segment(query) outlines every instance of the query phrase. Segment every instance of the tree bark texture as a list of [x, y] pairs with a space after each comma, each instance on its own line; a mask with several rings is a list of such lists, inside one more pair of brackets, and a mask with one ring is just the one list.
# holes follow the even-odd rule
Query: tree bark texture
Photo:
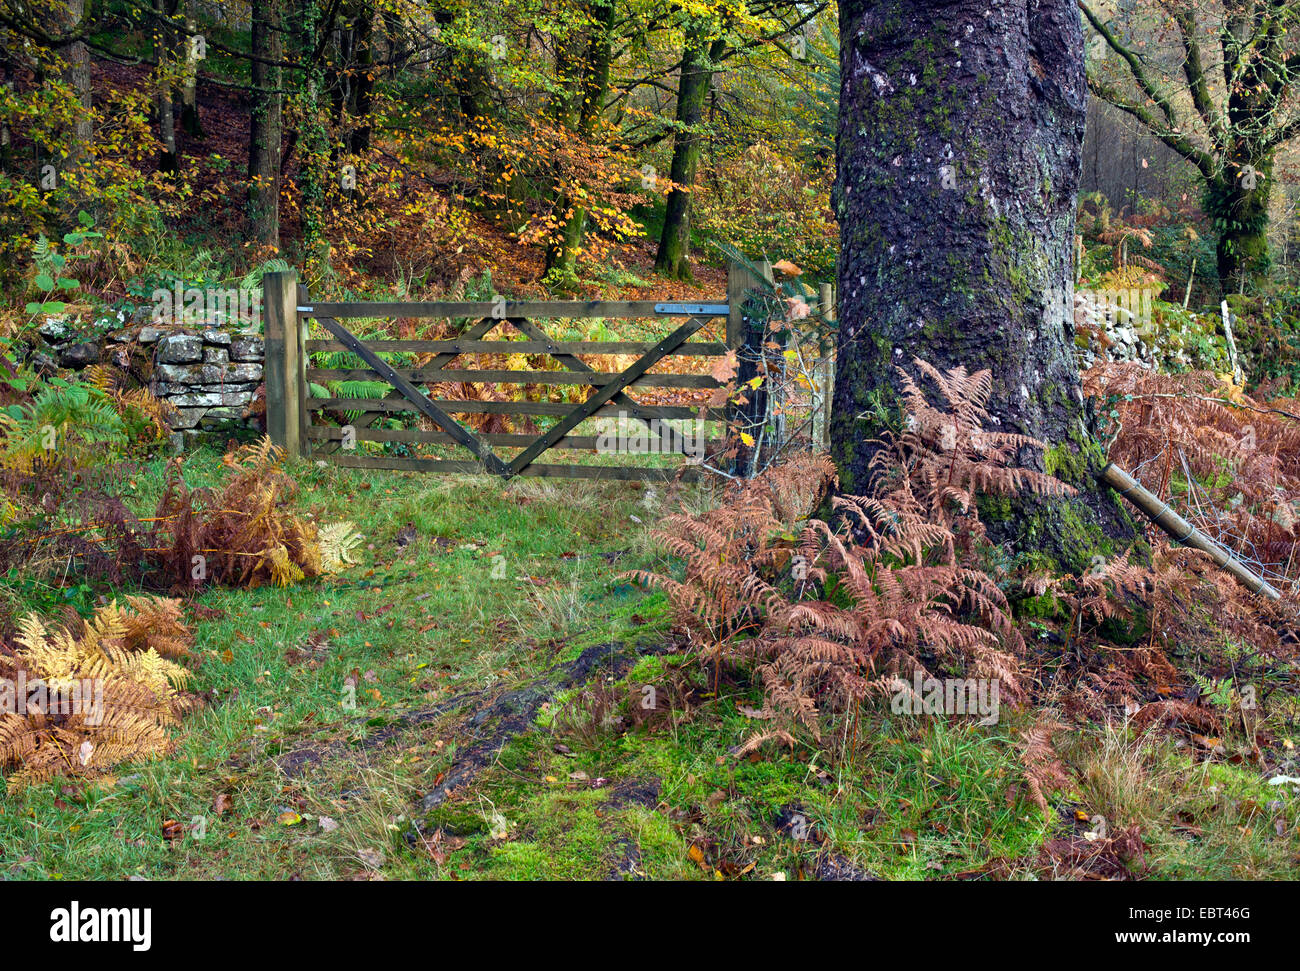
[[1043, 550], [1058, 561], [1087, 564], [1101, 525], [1109, 535], [1125, 535], [1132, 523], [1091, 478], [1103, 456], [1086, 431], [1086, 410], [1074, 357], [1072, 246], [1087, 101], [1080, 18], [1072, 0], [887, 0], [843, 0], [841, 7], [841, 106], [837, 144], [839, 177], [836, 193], [841, 225], [840, 326], [831, 444], [846, 492], [867, 492], [874, 437], [901, 424], [898, 366], [917, 376], [912, 360], [918, 356], [936, 367], [992, 370], [991, 429], [1030, 435], [1049, 444], [1047, 452], [1023, 449], [1020, 464], [1051, 472], [1081, 489], [1083, 501], [1065, 505], [1022, 500], [985, 519], [992, 537]]
[[279, 247], [279, 204], [282, 143], [282, 70], [277, 64], [283, 57], [279, 0], [254, 0], [252, 7], [252, 53], [261, 60], [252, 61], [252, 80], [254, 91], [254, 105], [251, 115], [249, 155], [249, 215], [253, 237], [262, 243]]

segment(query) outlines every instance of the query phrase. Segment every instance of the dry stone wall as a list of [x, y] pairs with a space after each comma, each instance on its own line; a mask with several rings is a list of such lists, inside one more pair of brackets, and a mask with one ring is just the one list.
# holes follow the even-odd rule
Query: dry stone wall
[[99, 363], [110, 364], [141, 378], [152, 393], [174, 406], [172, 447], [179, 449], [210, 436], [219, 440], [223, 435], [244, 430], [261, 430], [254, 399], [264, 377], [264, 341], [259, 335], [213, 328], [162, 328], [148, 324], [128, 326], [91, 341], [54, 319], [39, 327], [40, 341], [31, 355], [32, 364], [41, 369], [67, 368], [77, 370]]

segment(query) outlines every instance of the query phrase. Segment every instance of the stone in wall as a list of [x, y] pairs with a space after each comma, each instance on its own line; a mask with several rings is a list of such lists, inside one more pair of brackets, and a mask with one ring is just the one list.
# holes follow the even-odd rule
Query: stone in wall
[[[231, 333], [209, 325], [192, 328], [164, 328], [150, 323], [150, 315], [137, 309], [128, 322], [125, 313], [118, 314], [118, 327], [97, 340], [88, 339], [85, 332], [61, 318], [50, 317], [38, 329], [39, 341], [29, 352], [29, 360], [36, 369], [51, 373], [57, 366], [77, 370], [104, 360], [128, 371], [137, 362], [140, 371], [151, 374], [150, 391], [173, 406], [171, 445], [176, 452], [205, 439], [221, 445], [229, 438], [252, 434], [257, 428], [255, 420], [244, 415], [263, 379], [264, 341], [258, 336]], [[99, 322], [112, 326], [113, 320]]]
[[259, 337], [242, 337], [233, 339], [229, 353], [229, 360], [239, 362], [255, 362], [260, 363], [264, 361], [265, 352], [263, 339]]
[[173, 334], [159, 340], [154, 357], [155, 362], [159, 363], [174, 364], [198, 362], [202, 360], [203, 352], [203, 339], [197, 336], [182, 334]]

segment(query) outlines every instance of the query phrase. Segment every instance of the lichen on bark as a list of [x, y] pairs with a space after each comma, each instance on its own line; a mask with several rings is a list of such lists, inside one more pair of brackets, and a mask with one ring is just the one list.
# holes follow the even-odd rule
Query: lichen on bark
[[994, 387], [989, 409], [997, 430], [1027, 434], [1048, 444], [1047, 454], [1025, 448], [1019, 463], [1056, 474], [1080, 491], [1072, 501], [1018, 497], [988, 523], [992, 537], [1070, 570], [1085, 566], [1095, 554], [1110, 555], [1133, 534], [1132, 522], [1112, 495], [1094, 482], [1105, 456], [1088, 434], [1087, 412], [1073, 355], [1072, 245], [1086, 106], [1080, 20], [1072, 0], [1014, 0], [1004, 3], [845, 0], [841, 4], [841, 88], [837, 199], [842, 233], [839, 279], [840, 343], [832, 421], [832, 451], [846, 492], [867, 492], [872, 440], [899, 420], [898, 372], [917, 356], [940, 368], [991, 369]]

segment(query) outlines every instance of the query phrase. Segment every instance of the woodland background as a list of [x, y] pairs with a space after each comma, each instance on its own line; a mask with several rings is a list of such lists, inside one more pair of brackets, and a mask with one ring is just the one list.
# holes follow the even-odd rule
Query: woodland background
[[[1253, 597], [1198, 556], [1144, 527], [1131, 550], [1108, 545], [1078, 565], [1010, 553], [989, 538], [1019, 495], [1063, 496], [1071, 453], [988, 430], [989, 372], [939, 371], [914, 361], [871, 495], [837, 496], [835, 467], [815, 450], [783, 455], [754, 480], [661, 487], [423, 477], [288, 460], [243, 431], [177, 458], [168, 455], [174, 414], [149, 391], [150, 375], [110, 359], [74, 369], [40, 355], [44, 334], [93, 343], [148, 323], [156, 289], [258, 288], [265, 273], [294, 267], [317, 299], [720, 298], [730, 255], [784, 268], [762, 306], [782, 325], [808, 319], [797, 288], [837, 279], [840, 243], [835, 164], [842, 39], [835, 4], [636, 0], [437, 2], [433, 0], [101, 0], [0, 1], [0, 680], [103, 681], [108, 720], [45, 709], [0, 713], [0, 838], [12, 876], [583, 878], [1274, 878], [1293, 876], [1300, 854], [1296, 663], [1300, 530], [1300, 231], [1296, 133], [1299, 15], [1290, 3], [1120, 2], [1083, 8], [1090, 99], [1074, 254], [1078, 291], [1153, 290], [1151, 340], [1083, 300], [1075, 311], [1076, 349], [1102, 449], [1283, 592], [1278, 604]], [[890, 706], [913, 674], [1000, 682], [1006, 708], [993, 726]], [[452, 320], [360, 324], [367, 336], [444, 337]], [[567, 339], [643, 339], [647, 324], [592, 320]], [[543, 394], [468, 383], [461, 397]], [[1031, 446], [1044, 454], [1042, 472], [1016, 467], [1012, 456]], [[342, 383], [318, 396], [367, 397], [367, 382]], [[1228, 303], [1237, 352], [1223, 333], [1221, 301]]]

